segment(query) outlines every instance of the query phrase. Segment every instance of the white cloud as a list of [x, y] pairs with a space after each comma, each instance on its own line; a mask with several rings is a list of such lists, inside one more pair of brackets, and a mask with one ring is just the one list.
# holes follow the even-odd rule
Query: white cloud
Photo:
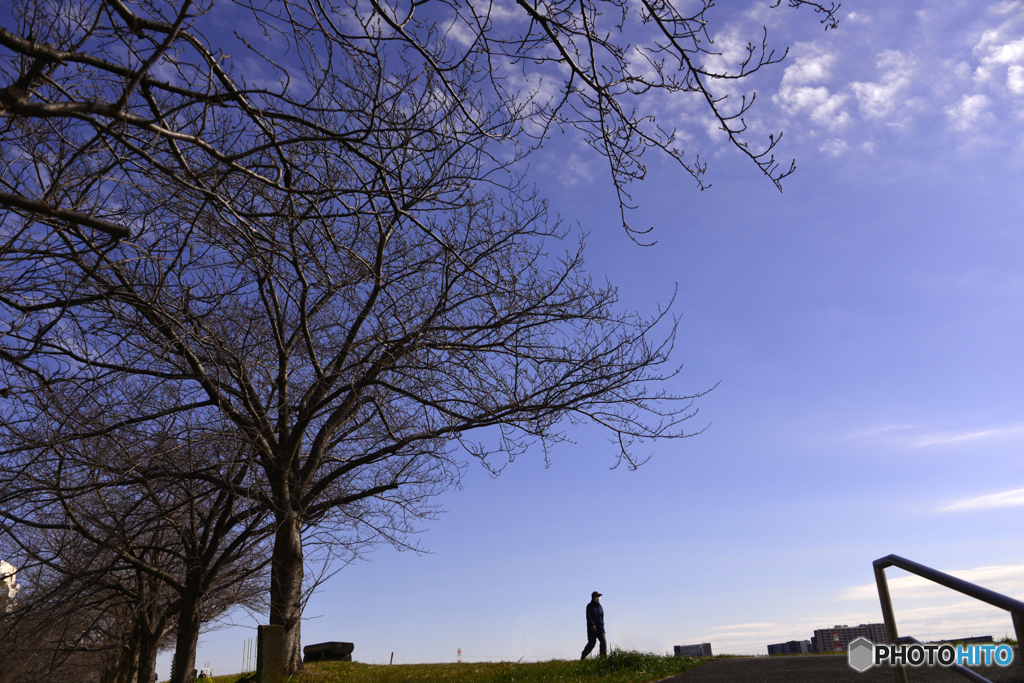
[[1012, 65], [1008, 67], [1006, 84], [1008, 89], [1016, 95], [1024, 95], [1024, 66], [1018, 65]]
[[[725, 31], [713, 36], [713, 52], [704, 56], [704, 67], [709, 73], [723, 74], [728, 73], [735, 74], [739, 72], [740, 66], [748, 57], [747, 46], [749, 42], [749, 37], [740, 24], [734, 24]], [[739, 80], [719, 80], [714, 83], [716, 97], [728, 96], [730, 102], [739, 98], [746, 93], [747, 84], [740, 78]]]
[[829, 128], [834, 129], [840, 128], [846, 125], [850, 122], [849, 114], [842, 107], [848, 96], [839, 94], [832, 94], [811, 112], [811, 118], [814, 122]]
[[777, 625], [773, 622], [756, 622], [752, 623], [735, 624], [724, 626], [712, 627], [711, 630], [718, 631], [748, 631], [752, 629], [758, 629], [769, 628]]
[[878, 82], [855, 82], [850, 85], [858, 100], [861, 112], [871, 118], [880, 118], [890, 113], [899, 102], [899, 96], [911, 81], [914, 65], [913, 60], [906, 55], [896, 50], [887, 50], [876, 56], [876, 67], [884, 71]]
[[982, 429], [939, 432], [927, 430], [915, 425], [903, 424], [886, 424], [866, 428], [850, 433], [846, 438], [856, 440], [882, 441], [893, 446], [911, 449], [964, 444], [981, 441], [995, 442], [1017, 439], [1024, 435], [1024, 424], [1012, 424]]
[[980, 122], [991, 119], [992, 115], [985, 111], [989, 104], [989, 99], [984, 95], [976, 94], [974, 95], [964, 95], [958, 104], [948, 107], [945, 113], [954, 129], [965, 131], [970, 129]]
[[[992, 565], [963, 570], [951, 570], [937, 569], [958, 578], [1004, 594], [1017, 595], [1024, 593], [1024, 563], [1011, 565]], [[917, 575], [907, 575], [891, 577], [887, 576], [887, 582], [891, 596], [895, 599], [922, 598], [933, 598], [937, 596], [955, 596], [959, 598], [961, 594]], [[857, 601], [861, 600], [878, 601], [877, 585], [872, 583], [846, 587], [842, 591], [837, 601]], [[887, 572], [901, 571], [891, 567]]]
[[1012, 437], [1024, 434], [1024, 425], [1011, 425], [1009, 426], [989, 429], [921, 435], [914, 438], [907, 444], [911, 448], [919, 448], [931, 446], [937, 446], [973, 441]]
[[826, 87], [814, 87], [804, 86], [802, 87], [787, 87], [782, 89], [777, 97], [777, 101], [792, 110], [805, 110], [812, 109], [825, 103], [829, 100], [830, 94]]
[[657, 71], [654, 65], [658, 60], [658, 55], [652, 55], [640, 46], [634, 46], [632, 50], [633, 54], [633, 58], [631, 61], [633, 72], [638, 75], [651, 82], [655, 82], [658, 76]]
[[844, 153], [847, 150], [848, 146], [845, 140], [839, 139], [830, 139], [819, 147], [819, 151], [833, 157], [837, 157]]
[[973, 51], [981, 57], [973, 77], [977, 83], [982, 84], [1001, 78], [1002, 69], [1007, 70], [1006, 87], [1016, 94], [1024, 94], [1024, 84], [1021, 80], [1020, 65], [1024, 64], [1024, 38], [1020, 37], [1019, 22], [1014, 18], [993, 29], [984, 31]]
[[849, 123], [849, 114], [841, 107], [847, 98], [843, 94], [831, 94], [826, 87], [804, 87], [786, 87], [781, 89], [774, 99], [790, 113], [802, 112], [807, 113], [813, 122], [831, 129], [839, 128]]
[[998, 64], [1009, 64], [1018, 63], [1024, 56], [1024, 37], [1015, 41], [1005, 43], [1001, 45], [993, 46], [989, 49], [989, 55], [985, 60]]
[[800, 44], [796, 49], [802, 52], [784, 72], [779, 91], [773, 96], [773, 100], [789, 114], [803, 113], [809, 116], [812, 122], [829, 129], [838, 129], [850, 123], [849, 115], [843, 106], [847, 98], [846, 94], [832, 93], [825, 85], [817, 85], [829, 79], [831, 75], [831, 69], [836, 60], [834, 55], [813, 44]]
[[887, 424], [862, 430], [852, 435], [855, 437], [872, 437], [891, 434], [895, 432], [904, 432], [913, 429], [914, 425], [900, 424]]
[[702, 117], [702, 122], [705, 132], [710, 139], [719, 143], [724, 142], [727, 138], [727, 133], [723, 129], [721, 123], [718, 119], [711, 116]]
[[811, 44], [800, 44], [793, 50], [808, 51], [795, 58], [794, 62], [785, 69], [781, 83], [782, 87], [791, 86], [797, 86], [821, 82], [829, 78], [831, 72], [831, 68], [835, 62], [835, 55], [825, 52], [821, 47]]
[[577, 153], [571, 153], [568, 159], [562, 168], [559, 179], [563, 184], [571, 187], [581, 183], [591, 183], [595, 180], [590, 168], [590, 164], [586, 161]]
[[487, 14], [492, 21], [505, 21], [518, 19], [519, 15], [513, 3], [496, 0], [488, 0], [486, 1], [477, 1], [472, 3], [474, 10], [481, 15]]
[[994, 14], [1007, 14], [1015, 11], [1022, 7], [1022, 3], [1016, 0], [1006, 0], [1006, 1], [993, 4], [988, 9], [989, 13]]
[[456, 17], [449, 22], [445, 29], [445, 38], [452, 40], [462, 46], [467, 47], [473, 44], [478, 37], [476, 31], [471, 28], [461, 17]]
[[993, 494], [989, 494], [976, 497], [958, 500], [940, 509], [945, 512], [956, 512], [982, 510], [997, 508], [1024, 506], [1024, 488], [1020, 488]]
[[862, 112], [869, 117], [877, 118], [890, 112], [895, 104], [894, 99], [899, 88], [906, 84], [906, 80], [898, 83], [892, 84], [853, 82], [851, 86], [857, 98]]
[[[1010, 613], [977, 600], [967, 599], [933, 605], [905, 608], [896, 607], [896, 620], [899, 633], [903, 635], [909, 635], [924, 641], [938, 639], [990, 635], [999, 638], [1005, 635], [1013, 636], [1014, 630]], [[946, 591], [957, 597], [964, 597], [957, 593]], [[876, 604], [878, 599], [876, 592], [875, 599]]]

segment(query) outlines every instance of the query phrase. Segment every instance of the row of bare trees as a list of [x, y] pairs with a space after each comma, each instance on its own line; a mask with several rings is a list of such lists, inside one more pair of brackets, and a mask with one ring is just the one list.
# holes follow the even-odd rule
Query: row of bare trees
[[[304, 0], [196, 2], [192, 0], [18, 0], [0, 25], [0, 223], [0, 536], [3, 550], [32, 577], [17, 618], [0, 619], [9, 629], [57, 628], [38, 640], [52, 673], [102, 652], [104, 681], [149, 683], [157, 648], [174, 638], [175, 683], [191, 681], [199, 629], [234, 606], [268, 605], [270, 623], [285, 625], [288, 671], [301, 668], [301, 617], [310, 582], [306, 572], [311, 541], [321, 560], [350, 560], [367, 546], [386, 541], [403, 547], [438, 493], [457, 485], [468, 456], [496, 471], [526, 448], [560, 442], [567, 422], [592, 421], [609, 430], [615, 463], [641, 464], [636, 447], [649, 439], [682, 437], [694, 396], [673, 395], [655, 386], [676, 373], [667, 363], [676, 327], [666, 312], [650, 318], [617, 310], [615, 288], [595, 285], [583, 271], [582, 238], [576, 245], [521, 175], [523, 159], [555, 128], [575, 128], [608, 164], [627, 230], [628, 184], [644, 176], [643, 152], [660, 149], [700, 180], [705, 165], [684, 155], [672, 131], [657, 127], [649, 104], [656, 93], [700, 97], [737, 147], [777, 184], [789, 171], [774, 160], [775, 136], [757, 152], [743, 138], [746, 99], [729, 109], [715, 88], [779, 60], [762, 40], [732, 72], [708, 69], [710, 0], [686, 14], [670, 2], [613, 0], [456, 3]], [[791, 0], [790, 6], [809, 5], [834, 27], [836, 7]]]
[[[265, 580], [271, 530], [266, 514], [237, 493], [246, 486], [247, 461], [235, 451], [245, 445], [222, 434], [162, 433], [120, 431], [53, 447], [23, 450], [6, 461], [0, 505], [0, 530], [6, 551], [20, 563], [20, 577], [29, 586], [0, 624], [7, 654], [0, 664], [0, 680], [83, 680], [83, 668], [93, 671], [106, 683], [150, 681], [159, 648], [175, 644], [175, 668], [192, 667], [200, 628], [236, 606], [258, 611], [265, 605]], [[236, 490], [209, 482], [230, 481]]]

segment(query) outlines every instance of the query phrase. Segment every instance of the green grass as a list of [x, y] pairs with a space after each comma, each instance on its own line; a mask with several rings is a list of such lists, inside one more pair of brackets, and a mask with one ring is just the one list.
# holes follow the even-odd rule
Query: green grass
[[[287, 683], [418, 683], [426, 681], [449, 683], [647, 683], [680, 674], [709, 660], [614, 649], [607, 658], [592, 657], [585, 661], [552, 660], [547, 662], [452, 663], [403, 665], [372, 665], [355, 662], [334, 662], [312, 663], [305, 666], [304, 671], [289, 678]], [[241, 674], [212, 678], [212, 683], [234, 683], [241, 678]]]

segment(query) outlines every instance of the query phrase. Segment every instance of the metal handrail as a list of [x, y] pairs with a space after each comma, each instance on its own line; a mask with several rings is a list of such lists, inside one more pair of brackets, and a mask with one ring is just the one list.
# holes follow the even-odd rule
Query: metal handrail
[[[894, 566], [994, 606], [1010, 612], [1019, 646], [1024, 635], [1024, 602], [1023, 602], [893, 554], [873, 561], [873, 566], [887, 637], [890, 643], [914, 641], [910, 638], [899, 638], [885, 572], [886, 567]], [[950, 667], [959, 674], [978, 682], [991, 683], [978, 674], [959, 665]], [[892, 666], [896, 683], [907, 683], [906, 671], [902, 663]]]
[[[960, 675], [976, 683], [992, 683], [990, 680], [960, 664], [954, 663], [948, 667]], [[905, 636], [896, 639], [896, 643], [901, 644], [923, 644], [922, 642], [912, 637]], [[905, 679], [905, 670], [902, 665], [896, 665], [902, 670]]]

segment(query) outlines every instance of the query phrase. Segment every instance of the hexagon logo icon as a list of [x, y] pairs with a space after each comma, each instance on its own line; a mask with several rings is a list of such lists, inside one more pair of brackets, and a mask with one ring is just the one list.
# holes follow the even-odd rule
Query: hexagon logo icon
[[874, 652], [874, 646], [872, 642], [863, 637], [859, 637], [849, 644], [848, 657], [848, 662], [851, 667], [859, 672], [863, 672], [873, 666]]

